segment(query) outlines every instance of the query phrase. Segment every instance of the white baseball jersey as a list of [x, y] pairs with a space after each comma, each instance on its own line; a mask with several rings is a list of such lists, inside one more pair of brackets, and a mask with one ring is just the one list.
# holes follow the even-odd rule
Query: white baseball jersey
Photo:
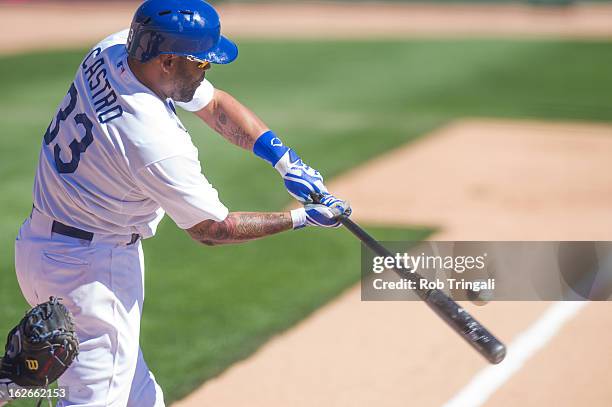
[[[128, 29], [110, 36], [94, 47], [83, 60], [68, 93], [44, 136], [34, 186], [34, 204], [37, 209], [60, 222], [94, 233], [129, 235], [136, 232], [145, 238], [152, 236], [165, 212], [184, 230], [206, 219], [221, 221], [227, 216], [228, 210], [219, 200], [217, 192], [202, 174], [197, 150], [189, 134], [178, 118], [172, 100], [163, 100], [138, 81], [129, 68], [125, 46]], [[175, 103], [188, 111], [196, 111], [206, 106], [213, 97], [214, 87], [205, 79], [190, 103]]]

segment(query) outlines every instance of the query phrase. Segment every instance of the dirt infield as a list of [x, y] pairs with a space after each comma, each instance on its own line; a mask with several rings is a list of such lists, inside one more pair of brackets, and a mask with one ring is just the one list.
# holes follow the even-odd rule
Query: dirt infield
[[[406, 225], [423, 224], [440, 227], [440, 232], [431, 239], [447, 240], [538, 240], [589, 239], [612, 240], [612, 217], [610, 211], [612, 176], [608, 157], [612, 156], [612, 126], [571, 123], [552, 123], [487, 120], [462, 120], [449, 125], [415, 143], [381, 156], [335, 180], [329, 187], [337, 194], [351, 198], [355, 218], [365, 224]], [[486, 364], [421, 303], [369, 303], [360, 301], [360, 287], [356, 286], [291, 331], [271, 341], [252, 357], [234, 366], [218, 378], [209, 382], [177, 406], [221, 405], [226, 406], [395, 406], [440, 406], [452, 398]], [[553, 339], [545, 351], [539, 353], [494, 393], [488, 406], [590, 405], [609, 406], [610, 394], [605, 371], [612, 361], [612, 352], [598, 352], [597, 343], [611, 343], [612, 331], [596, 328], [610, 320], [608, 303], [588, 305], [583, 318], [575, 319]], [[512, 342], [544, 313], [549, 304], [528, 302], [507, 303], [500, 302], [481, 307], [465, 306], [504, 340]], [[581, 372], [586, 369], [599, 375], [589, 376], [590, 383], [581, 382]], [[575, 376], [574, 384], [560, 385]]]
[[[415, 144], [404, 146], [334, 180], [332, 187], [340, 196], [349, 196], [357, 217], [368, 223], [391, 225], [423, 224], [442, 227], [436, 238], [443, 240], [612, 240], [612, 215], [610, 211], [612, 175], [609, 159], [612, 155], [612, 127], [608, 125], [570, 123], [549, 123], [533, 121], [461, 120], [436, 131]], [[376, 205], [370, 199], [377, 196]], [[388, 180], [383, 183], [372, 180]]]
[[[454, 36], [492, 36], [612, 38], [612, 4], [579, 5], [557, 8], [532, 7], [523, 5], [440, 5], [351, 3], [265, 4], [231, 4], [219, 6], [224, 32], [234, 37], [283, 39], [292, 38], [313, 38], [322, 39], [355, 38], [365, 39]], [[4, 53], [35, 49], [51, 49], [72, 46], [89, 46], [111, 33], [128, 27], [137, 2], [110, 2], [101, 7], [99, 3], [72, 1], [68, 2], [22, 3], [1, 3], [0, 7], [3, 23], [0, 27], [0, 52]]]

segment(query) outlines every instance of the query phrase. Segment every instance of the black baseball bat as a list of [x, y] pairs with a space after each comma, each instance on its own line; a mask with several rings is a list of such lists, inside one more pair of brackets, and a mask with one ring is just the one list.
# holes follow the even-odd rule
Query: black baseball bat
[[[503, 360], [506, 354], [506, 346], [492, 334], [480, 323], [465, 310], [443, 292], [437, 289], [419, 289], [418, 281], [424, 278], [417, 273], [393, 268], [400, 277], [415, 281], [416, 293], [431, 309], [472, 347], [492, 364], [498, 364]], [[369, 248], [377, 254], [386, 257], [394, 257], [391, 253], [358, 225], [345, 215], [339, 215], [339, 221]]]

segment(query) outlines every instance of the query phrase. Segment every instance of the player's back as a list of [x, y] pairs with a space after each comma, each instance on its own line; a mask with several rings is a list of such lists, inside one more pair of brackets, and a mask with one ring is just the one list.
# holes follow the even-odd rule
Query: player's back
[[44, 135], [34, 187], [34, 204], [38, 210], [63, 223], [95, 233], [131, 234], [138, 233], [146, 237], [152, 235], [164, 212], [157, 203], [143, 194], [135, 174], [146, 166], [166, 158], [182, 154], [197, 157], [197, 151], [177, 116], [171, 101], [161, 99], [140, 83], [129, 69], [125, 47], [127, 30], [108, 37], [90, 51], [79, 66], [74, 80]]

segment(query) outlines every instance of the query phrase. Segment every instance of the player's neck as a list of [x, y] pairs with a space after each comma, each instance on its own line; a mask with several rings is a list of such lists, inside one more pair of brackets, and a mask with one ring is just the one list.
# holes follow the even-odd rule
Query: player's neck
[[156, 81], [150, 77], [152, 77], [150, 70], [148, 70], [146, 64], [141, 63], [131, 58], [128, 58], [128, 64], [129, 68], [138, 81], [154, 93], [164, 101], [167, 97], [162, 90], [156, 85]]

